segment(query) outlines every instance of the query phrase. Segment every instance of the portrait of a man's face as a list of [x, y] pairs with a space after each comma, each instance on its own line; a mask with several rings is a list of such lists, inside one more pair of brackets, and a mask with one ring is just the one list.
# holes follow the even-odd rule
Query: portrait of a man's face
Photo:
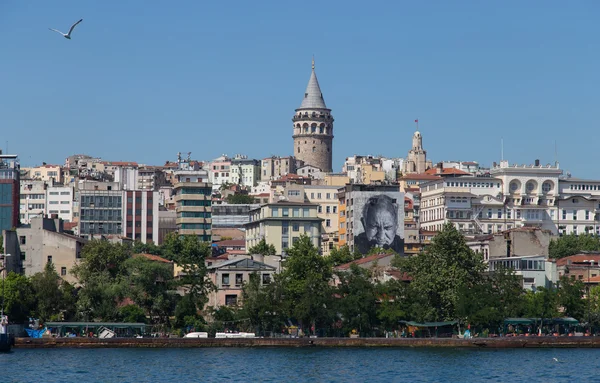
[[355, 237], [355, 246], [364, 254], [374, 247], [386, 249], [392, 249], [399, 253], [403, 253], [403, 238], [397, 234], [404, 231], [399, 229], [399, 208], [397, 200], [385, 194], [378, 194], [367, 198], [360, 211], [361, 215], [360, 222], [364, 231]]
[[390, 246], [395, 239], [397, 227], [397, 208], [390, 197], [382, 194], [381, 196], [371, 197], [364, 206], [363, 211], [362, 222], [366, 235], [368, 241], [376, 246], [381, 247]]

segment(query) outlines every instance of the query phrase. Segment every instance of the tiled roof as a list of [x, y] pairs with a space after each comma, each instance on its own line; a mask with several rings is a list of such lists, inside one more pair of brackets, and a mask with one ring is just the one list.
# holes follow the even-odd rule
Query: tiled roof
[[159, 256], [151, 254], [143, 253], [139, 253], [141, 254], [134, 254], [133, 256], [134, 258], [141, 257], [145, 258], [151, 261], [153, 261], [165, 263], [173, 263], [173, 262]]
[[408, 174], [401, 177], [399, 178], [402, 180], [437, 180], [441, 179], [441, 177], [425, 173], [416, 173], [414, 174]]
[[564, 266], [569, 264], [569, 260], [572, 264], [587, 264], [589, 263], [584, 261], [589, 260], [593, 260], [596, 266], [598, 265], [598, 261], [600, 261], [600, 254], [578, 254], [567, 257], [561, 258], [556, 261], [557, 266]]
[[338, 270], [345, 270], [349, 269], [352, 264], [359, 265], [366, 264], [364, 263], [374, 262], [381, 259], [389, 257], [393, 257], [396, 255], [392, 254], [377, 254], [369, 256], [344, 264], [340, 265], [335, 268]]
[[231, 240], [225, 240], [217, 242], [215, 242], [216, 245], [221, 246], [240, 246], [244, 247], [245, 245], [245, 240], [243, 239], [233, 239]]
[[[470, 175], [471, 173], [466, 172], [459, 169], [453, 168], [444, 168], [442, 171], [442, 175]], [[436, 168], [432, 168], [425, 171], [426, 174], [435, 175], [437, 175], [438, 169]]]

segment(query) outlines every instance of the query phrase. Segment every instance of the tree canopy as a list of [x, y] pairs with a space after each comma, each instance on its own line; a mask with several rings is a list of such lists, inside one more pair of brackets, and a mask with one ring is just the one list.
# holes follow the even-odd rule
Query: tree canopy
[[267, 244], [264, 238], [262, 238], [259, 242], [259, 243], [254, 246], [249, 248], [248, 251], [249, 254], [253, 254], [270, 255], [276, 255], [276, 250], [273, 244]]
[[574, 234], [570, 234], [566, 235], [563, 235], [550, 241], [549, 248], [549, 254], [550, 258], [556, 258], [554, 259], [562, 258], [580, 253], [583, 251], [600, 251], [600, 237], [589, 234], [578, 235]]

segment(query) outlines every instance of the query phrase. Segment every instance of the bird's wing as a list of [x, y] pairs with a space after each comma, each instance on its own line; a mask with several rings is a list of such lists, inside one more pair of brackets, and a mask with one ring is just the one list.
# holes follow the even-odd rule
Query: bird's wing
[[49, 28], [48, 28], [49, 30], [54, 31], [62, 35], [63, 35], [65, 34], [60, 31], [55, 29]]
[[71, 34], [75, 27], [76, 26], [81, 22], [84, 20], [82, 19], [81, 19], [75, 23], [71, 26], [69, 31], [68, 34], [69, 35]]

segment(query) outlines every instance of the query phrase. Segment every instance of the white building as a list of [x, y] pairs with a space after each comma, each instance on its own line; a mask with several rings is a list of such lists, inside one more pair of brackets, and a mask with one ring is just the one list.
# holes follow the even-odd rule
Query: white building
[[52, 185], [47, 187], [47, 193], [46, 202], [47, 200], [46, 215], [52, 215], [57, 214], [59, 218], [66, 222], [73, 222], [74, 192], [73, 186]]
[[238, 154], [231, 159], [230, 171], [230, 183], [237, 184], [251, 188], [257, 184], [261, 177], [260, 173], [261, 169], [259, 160], [254, 159], [250, 159], [246, 156]]
[[476, 177], [472, 176], [448, 177], [421, 184], [421, 220], [423, 228], [427, 230], [440, 230], [443, 224], [449, 221], [454, 222], [458, 229], [466, 233], [493, 233], [517, 227], [532, 226], [550, 230], [553, 234], [558, 234], [557, 221], [558, 215], [557, 202], [559, 195], [559, 176], [563, 173], [557, 165], [540, 165], [537, 159], [535, 165], [509, 165], [507, 161], [503, 161], [490, 170], [491, 177]]
[[573, 178], [566, 178], [558, 180], [558, 192], [560, 197], [556, 202], [556, 208], [558, 212], [556, 216], [556, 224], [559, 233], [564, 234], [593, 234], [600, 235], [600, 180], [588, 180]]
[[138, 166], [119, 166], [114, 169], [114, 182], [118, 182], [120, 190], [136, 190], [138, 186]]
[[488, 265], [491, 272], [498, 270], [500, 267], [514, 270], [516, 276], [522, 276], [523, 289], [535, 291], [539, 287], [550, 288], [557, 280], [557, 270], [556, 263], [548, 260], [542, 255], [530, 255], [528, 256], [519, 256], [507, 258], [500, 258], [490, 259]]
[[42, 217], [46, 212], [46, 191], [47, 185], [46, 181], [41, 180], [21, 179], [20, 182], [20, 223], [26, 225], [31, 223], [31, 219], [37, 217]]

